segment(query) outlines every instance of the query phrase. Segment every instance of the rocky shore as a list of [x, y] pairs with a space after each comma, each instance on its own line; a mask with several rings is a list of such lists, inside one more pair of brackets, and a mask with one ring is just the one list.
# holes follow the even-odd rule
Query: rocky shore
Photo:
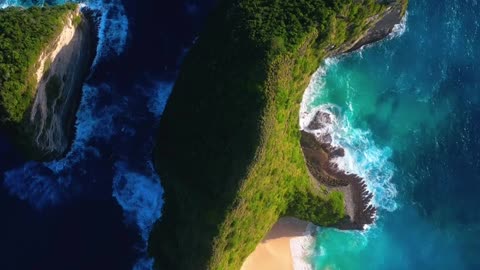
[[[375, 221], [376, 209], [371, 203], [373, 196], [367, 189], [364, 179], [354, 174], [348, 174], [338, 168], [331, 160], [345, 155], [344, 149], [331, 145], [332, 139], [329, 134], [316, 135], [311, 131], [320, 129], [330, 124], [331, 118], [327, 113], [321, 111], [317, 111], [308, 124], [301, 132], [301, 146], [303, 151], [307, 166], [312, 177], [319, 183], [325, 186], [332, 191], [336, 190], [341, 191], [344, 195], [345, 209], [348, 217], [344, 220], [335, 226], [340, 229], [349, 229], [360, 230], [364, 229], [365, 225], [371, 224]], [[371, 19], [376, 21], [374, 25], [367, 33], [351, 43], [331, 50], [330, 55], [332, 57], [354, 51], [366, 45], [382, 40], [390, 35], [397, 25], [401, 23], [402, 19], [405, 15], [405, 8], [407, 1], [390, 1], [390, 4], [382, 16], [375, 17]]]
[[[336, 226], [341, 229], [355, 229], [359, 230], [363, 229], [365, 224], [370, 224], [374, 222], [376, 210], [370, 203], [371, 199], [373, 195], [367, 190], [363, 179], [356, 175], [352, 174], [347, 174], [339, 169], [335, 164], [331, 162], [335, 158], [344, 156], [344, 149], [336, 147], [331, 145], [331, 139], [330, 135], [318, 137], [307, 131], [301, 130], [301, 144], [308, 168], [312, 177], [321, 184], [331, 190], [336, 190], [341, 191], [344, 195], [345, 206], [348, 217]], [[310, 124], [310, 128], [314, 128], [322, 125], [323, 121], [327, 121], [323, 112], [319, 111]]]

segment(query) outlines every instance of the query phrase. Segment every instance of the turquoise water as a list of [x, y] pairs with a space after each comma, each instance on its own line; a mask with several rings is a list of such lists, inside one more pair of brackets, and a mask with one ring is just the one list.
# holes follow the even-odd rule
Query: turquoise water
[[480, 1], [472, 0], [437, 1], [433, 0], [414, 0], [410, 2], [405, 33], [344, 57], [327, 60], [319, 71], [305, 97], [305, 109], [308, 113], [318, 109], [330, 112], [336, 120], [329, 130], [334, 134], [334, 142], [348, 149], [346, 158], [334, 161], [347, 171], [359, 174], [367, 180], [368, 188], [375, 193], [374, 203], [379, 209], [377, 223], [364, 232], [349, 232], [320, 228], [311, 260], [315, 269], [480, 269], [480, 211], [477, 207], [480, 203], [480, 125]]

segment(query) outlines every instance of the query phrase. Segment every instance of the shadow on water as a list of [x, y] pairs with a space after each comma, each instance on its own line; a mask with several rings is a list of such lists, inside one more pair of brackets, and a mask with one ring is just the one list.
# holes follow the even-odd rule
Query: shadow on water
[[[60, 186], [62, 200], [57, 204], [38, 210], [32, 206], [38, 195], [49, 196], [53, 194], [25, 194], [27, 201], [20, 200], [8, 192], [3, 183], [0, 188], [0, 211], [3, 217], [0, 226], [0, 270], [105, 269], [130, 269], [143, 251], [142, 242], [137, 226], [126, 220], [131, 201], [113, 198], [113, 188], [133, 186], [142, 194], [124, 192], [117, 196], [140, 196], [134, 199], [149, 198], [149, 186], [141, 183], [146, 178], [156, 180], [155, 176], [148, 163], [153, 142], [152, 136], [159, 116], [152, 107], [161, 107], [169, 92], [159, 85], [162, 81], [170, 83], [175, 79], [179, 64], [185, 52], [191, 45], [213, 1], [156, 1], [150, 0], [140, 3], [136, 1], [123, 1], [128, 20], [128, 41], [123, 55], [116, 55], [114, 49], [105, 48], [113, 57], [98, 62], [90, 79], [83, 89], [90, 91], [92, 104], [87, 102], [89, 113], [87, 118], [80, 118], [80, 124], [89, 124], [81, 121], [96, 121], [92, 135], [83, 141], [77, 158], [64, 159], [70, 165], [56, 172], [41, 164], [21, 167], [25, 161], [0, 133], [0, 174], [4, 183], [5, 172], [16, 169], [19, 183], [25, 179], [45, 178], [38, 182], [27, 182], [37, 190], [42, 190], [42, 182], [54, 188], [60, 185], [58, 179], [68, 179], [72, 184], [65, 190]], [[158, 103], [150, 106], [150, 102], [157, 98], [155, 93], [158, 89], [162, 90]], [[119, 185], [111, 186], [114, 179], [119, 179]], [[25, 189], [27, 193], [34, 189]], [[76, 149], [75, 142], [71, 149]]]

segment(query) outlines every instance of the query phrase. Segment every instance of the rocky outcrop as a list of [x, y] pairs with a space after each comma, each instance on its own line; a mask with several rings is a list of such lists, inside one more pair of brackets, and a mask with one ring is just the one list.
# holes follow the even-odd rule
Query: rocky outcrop
[[[355, 229], [360, 230], [364, 228], [364, 225], [373, 223], [375, 218], [376, 210], [370, 203], [373, 195], [368, 191], [362, 178], [354, 174], [347, 174], [339, 169], [331, 160], [335, 158], [344, 156], [344, 149], [330, 145], [331, 139], [328, 135], [318, 138], [313, 134], [306, 131], [301, 131], [301, 144], [307, 165], [311, 175], [315, 179], [321, 184], [331, 190], [341, 191], [344, 195], [345, 208], [348, 217], [335, 227], [342, 229]], [[315, 120], [311, 123], [320, 124], [322, 123]]]
[[40, 159], [49, 159], [59, 157], [68, 149], [72, 136], [76, 110], [78, 106], [81, 94], [81, 88], [84, 80], [88, 74], [95, 52], [95, 38], [93, 25], [81, 11], [78, 7], [77, 10], [70, 13], [65, 20], [64, 27], [56, 39], [43, 51], [37, 64], [35, 74], [37, 82], [36, 96], [27, 119], [24, 124], [30, 135], [33, 153], [34, 157]]
[[[149, 252], [154, 258], [157, 269], [240, 269], [244, 259], [253, 251], [255, 246], [281, 216], [287, 215], [325, 226], [335, 225], [345, 217], [342, 196], [337, 192], [327, 192], [310, 181], [304, 158], [301, 153], [298, 123], [299, 102], [311, 76], [324, 57], [347, 51], [377, 22], [388, 7], [383, 5], [371, 5], [371, 1], [307, 1], [309, 5], [299, 1], [284, 0], [274, 1], [242, 0], [238, 1], [224, 1], [213, 13], [206, 28], [185, 59], [160, 123], [154, 155], [155, 166], [164, 186], [165, 204], [162, 216], [153, 229], [149, 241]], [[344, 16], [351, 9], [363, 10], [358, 15]], [[343, 180], [349, 186], [349, 179], [332, 179]]]
[[[341, 229], [353, 229], [362, 230], [366, 224], [374, 223], [376, 211], [375, 207], [370, 203], [373, 196], [367, 189], [365, 182], [361, 177], [353, 174], [348, 174], [338, 169], [336, 165], [332, 162], [333, 159], [344, 156], [344, 149], [332, 146], [331, 143], [331, 138], [329, 134], [324, 134], [317, 136], [309, 131], [322, 129], [326, 125], [330, 124], [331, 118], [324, 112], [318, 111], [305, 129], [301, 131], [301, 145], [308, 169], [312, 177], [321, 184], [332, 190], [337, 190], [343, 192], [344, 196], [346, 212], [349, 217], [336, 226]], [[383, 13], [371, 18], [372, 27], [363, 35], [354, 41], [337, 48], [332, 48], [329, 55], [334, 56], [354, 51], [365, 45], [379, 41], [387, 37], [401, 21], [405, 14], [405, 8], [408, 0], [389, 1], [388, 6]]]
[[363, 46], [380, 41], [389, 36], [394, 30], [396, 25], [400, 23], [405, 14], [408, 0], [385, 0], [389, 4], [382, 13], [370, 18], [370, 23], [371, 25], [365, 33], [350, 43], [346, 43], [337, 48], [331, 48], [328, 56], [334, 56], [354, 51], [359, 49]]

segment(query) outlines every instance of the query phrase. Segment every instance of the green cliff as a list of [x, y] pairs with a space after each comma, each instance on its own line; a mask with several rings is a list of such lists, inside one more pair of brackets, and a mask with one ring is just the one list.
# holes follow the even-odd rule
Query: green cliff
[[94, 56], [94, 49], [93, 28], [80, 11], [78, 6], [73, 4], [52, 7], [12, 8], [0, 10], [0, 127], [12, 135], [16, 144], [31, 158], [41, 159], [57, 157], [66, 151], [73, 128], [75, 111], [80, 97], [80, 89]]
[[150, 252], [159, 269], [240, 269], [243, 261], [255, 248], [279, 217], [287, 215], [310, 221], [318, 225], [329, 226], [337, 224], [346, 218], [342, 192], [329, 192], [310, 177], [300, 145], [299, 108], [303, 93], [311, 76], [325, 57], [345, 52], [359, 45], [374, 41], [372, 28], [387, 14], [393, 10], [400, 15], [404, 14], [406, 0], [391, 1], [361, 0], [278, 0], [274, 1], [256, 0], [222, 1], [210, 17], [205, 29], [185, 60], [161, 122], [154, 155], [156, 167], [165, 189], [165, 207], [161, 220], [156, 224], [149, 241]]

